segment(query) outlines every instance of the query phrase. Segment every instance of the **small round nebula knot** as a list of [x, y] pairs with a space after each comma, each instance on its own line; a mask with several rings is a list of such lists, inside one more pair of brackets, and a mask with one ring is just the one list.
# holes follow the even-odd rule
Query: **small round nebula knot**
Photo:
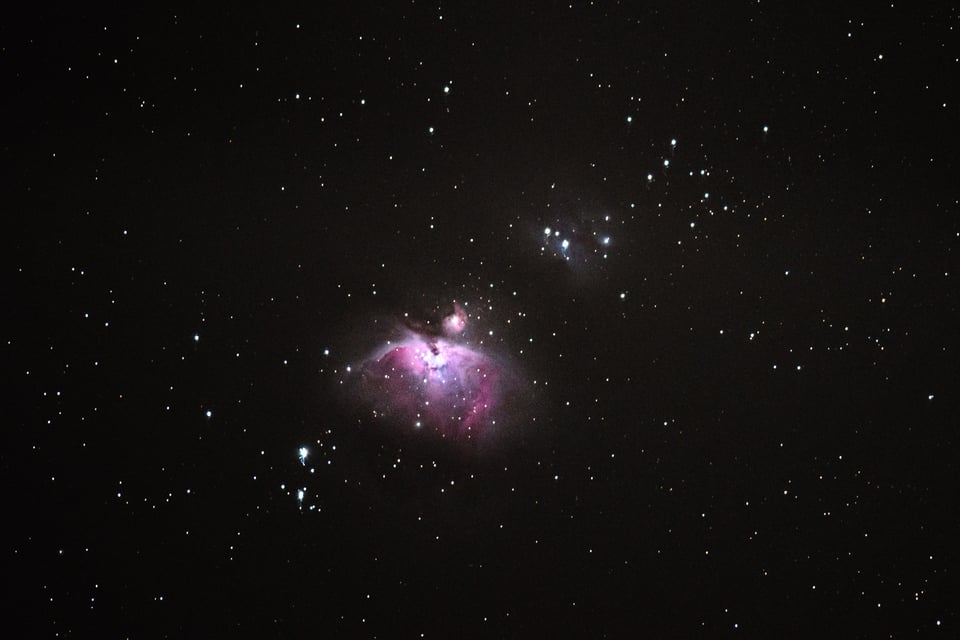
[[443, 323], [443, 330], [446, 336], [454, 336], [462, 333], [466, 327], [467, 317], [465, 312], [459, 305], [455, 305], [454, 312], [444, 318]]

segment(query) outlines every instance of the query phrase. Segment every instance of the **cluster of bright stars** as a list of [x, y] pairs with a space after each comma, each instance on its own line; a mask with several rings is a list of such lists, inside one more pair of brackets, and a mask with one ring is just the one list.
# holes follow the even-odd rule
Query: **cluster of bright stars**
[[[541, 251], [546, 251], [546, 245], [553, 239], [558, 239], [559, 243], [560, 253], [564, 259], [569, 261], [571, 258], [569, 252], [571, 245], [571, 241], [568, 237], [563, 237], [560, 231], [547, 226], [543, 229], [544, 245], [541, 247]], [[611, 239], [609, 235], [603, 235], [593, 232], [596, 241], [602, 248], [610, 247]], [[603, 258], [607, 259], [607, 254], [603, 252]], [[609, 215], [604, 219], [609, 222]]]

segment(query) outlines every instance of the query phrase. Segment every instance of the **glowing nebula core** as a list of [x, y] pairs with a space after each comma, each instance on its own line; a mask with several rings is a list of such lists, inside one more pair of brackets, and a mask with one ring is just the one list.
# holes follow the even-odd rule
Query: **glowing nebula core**
[[399, 341], [390, 341], [367, 360], [361, 371], [361, 393], [364, 404], [373, 410], [375, 416], [419, 429], [435, 430], [443, 436], [473, 437], [494, 423], [496, 413], [503, 399], [504, 363], [482, 352], [480, 347], [467, 344], [463, 337], [467, 321], [467, 314], [458, 306], [453, 313], [442, 319], [442, 336], [422, 326], [418, 329], [407, 327]]

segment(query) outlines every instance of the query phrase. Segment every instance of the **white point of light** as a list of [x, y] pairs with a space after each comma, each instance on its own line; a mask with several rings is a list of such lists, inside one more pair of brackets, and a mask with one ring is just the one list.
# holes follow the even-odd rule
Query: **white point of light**
[[434, 127], [432, 126], [431, 125], [428, 129], [428, 133], [433, 134], [434, 132]]
[[671, 147], [675, 147], [677, 145], [677, 141], [674, 137], [670, 142]]
[[205, 413], [205, 414], [207, 418], [211, 418], [213, 414], [212, 415], [212, 410], [207, 410]]
[[297, 493], [297, 497], [298, 503], [302, 503], [305, 495], [305, 491], [303, 489], [299, 489]]
[[301, 447], [298, 451], [298, 457], [302, 465], [305, 465], [305, 461], [309, 454], [309, 450], [305, 447]]
[[769, 127], [766, 125], [764, 125], [763, 128], [763, 132], [766, 133], [769, 131]]
[[194, 334], [193, 338], [195, 342], [198, 342], [199, 340], [199, 334]]
[[626, 118], [626, 122], [629, 123], [627, 124], [632, 123], [633, 118], [631, 117], [633, 116], [627, 116]]
[[652, 182], [653, 180], [653, 174], [648, 172], [647, 177], [648, 182]]
[[563, 250], [565, 250], [569, 248], [570, 243], [568, 239], [563, 239], [561, 243], [561, 246]]
[[667, 159], [666, 158], [663, 162], [663, 166], [666, 167], [668, 167], [670, 163], [671, 162]]
[[605, 245], [609, 245], [610, 241], [610, 238], [607, 236], [602, 239], [602, 243]]
[[443, 88], [443, 93], [445, 94], [449, 94], [450, 92], [450, 87], [449, 85], [445, 85]]
[[548, 236], [550, 235], [552, 231], [550, 227], [546, 227], [544, 230], [544, 235]]

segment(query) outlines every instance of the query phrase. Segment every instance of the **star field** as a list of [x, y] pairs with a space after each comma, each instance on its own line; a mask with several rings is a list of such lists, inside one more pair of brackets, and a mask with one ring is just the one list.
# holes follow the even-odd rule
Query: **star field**
[[406, 3], [265, 10], [25, 9], [2, 29], [10, 298], [5, 345], [11, 416], [2, 460], [8, 492], [4, 561], [12, 623], [42, 637], [693, 637], [955, 637], [958, 621], [956, 439], [960, 199], [957, 194], [957, 9], [948, 5], [777, 7], [751, 2], [702, 7], [594, 2], [512, 7]]

